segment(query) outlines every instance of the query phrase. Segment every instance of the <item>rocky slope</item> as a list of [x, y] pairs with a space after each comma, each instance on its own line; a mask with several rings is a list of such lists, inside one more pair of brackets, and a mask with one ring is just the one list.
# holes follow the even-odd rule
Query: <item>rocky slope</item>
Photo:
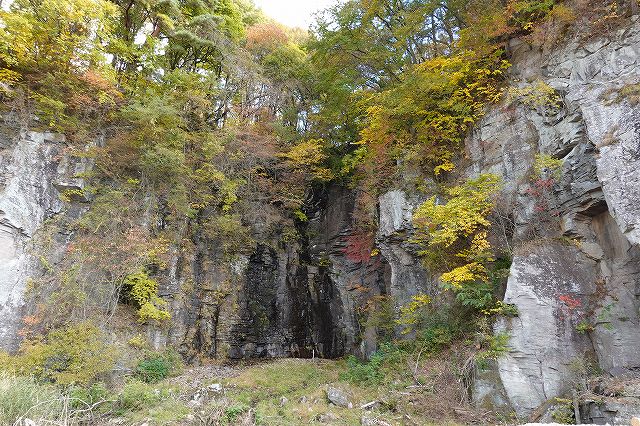
[[[519, 39], [510, 43], [513, 85], [524, 89], [541, 81], [554, 89], [562, 102], [553, 106], [509, 100], [490, 109], [466, 141], [464, 176], [471, 177], [487, 172], [501, 175], [505, 184], [492, 238], [506, 250], [514, 252], [504, 300], [517, 306], [519, 316], [498, 322], [496, 332], [508, 331], [510, 351], [498, 360], [495, 371], [481, 373], [475, 387], [476, 402], [511, 406], [519, 415], [529, 415], [544, 402], [565, 392], [580, 375], [579, 366], [592, 361], [611, 376], [635, 375], [640, 369], [640, 210], [640, 105], [634, 97], [621, 95], [640, 83], [640, 23], [591, 41], [571, 41], [549, 53], [535, 50]], [[148, 329], [156, 346], [175, 345], [192, 361], [199, 355], [234, 358], [300, 356], [338, 357], [348, 353], [370, 354], [376, 348], [375, 335], [358, 321], [359, 310], [372, 296], [391, 295], [399, 306], [417, 293], [437, 294], [437, 281], [423, 268], [410, 243], [412, 211], [426, 196], [399, 186], [378, 199], [377, 252], [365, 259], [348, 256], [347, 247], [352, 230], [356, 194], [344, 188], [331, 187], [311, 198], [308, 222], [299, 224], [302, 239], [259, 245], [254, 253], [225, 263], [221, 250], [204, 240], [194, 242], [196, 249], [188, 254], [175, 252], [161, 281], [161, 296], [170, 302], [173, 319], [169, 329]], [[28, 248], [37, 230], [47, 219], [60, 214], [76, 217], [86, 207], [83, 199], [63, 204], [59, 194], [83, 185], [77, 175], [89, 165], [64, 155], [64, 137], [51, 134], [8, 130], [0, 137], [0, 341], [7, 350], [16, 348], [28, 278], [40, 273], [41, 266]], [[530, 173], [541, 153], [562, 162], [560, 177], [540, 190]], [[627, 408], [585, 407], [585, 416], [613, 418]], [[70, 236], [57, 234], [54, 245], [61, 253]], [[544, 209], [540, 209], [540, 193], [544, 194]]]

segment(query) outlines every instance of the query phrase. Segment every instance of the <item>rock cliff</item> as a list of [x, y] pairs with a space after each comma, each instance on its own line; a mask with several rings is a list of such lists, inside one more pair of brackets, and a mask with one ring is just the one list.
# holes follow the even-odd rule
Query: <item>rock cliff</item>
[[[63, 192], [81, 188], [83, 183], [77, 176], [91, 166], [87, 162], [65, 155], [65, 140], [62, 135], [36, 132], [21, 132], [14, 129], [5, 129], [0, 138], [0, 336], [1, 346], [8, 349], [15, 349], [19, 341], [17, 333], [21, 325], [21, 319], [24, 314], [24, 294], [30, 280], [39, 274], [40, 264], [33, 254], [32, 239], [45, 221], [63, 210], [63, 203], [60, 196]], [[63, 250], [67, 239], [65, 235], [60, 235], [53, 247], [57, 251]], [[66, 212], [72, 216], [80, 214], [83, 208], [82, 203], [77, 203]]]
[[[640, 82], [640, 28], [637, 24], [596, 40], [571, 42], [547, 55], [533, 50], [517, 39], [511, 42], [512, 76], [520, 87], [542, 80], [554, 89], [562, 100], [557, 108], [519, 106], [498, 108], [490, 111], [466, 142], [470, 165], [466, 173], [492, 172], [502, 175], [506, 183], [504, 197], [508, 201], [514, 227], [514, 256], [504, 301], [517, 305], [519, 316], [503, 321], [496, 328], [510, 332], [511, 352], [498, 360], [499, 374], [512, 406], [521, 414], [528, 414], [545, 401], [562, 393], [576, 378], [576, 367], [592, 357], [600, 368], [614, 375], [638, 371], [640, 356], [639, 309], [638, 218], [638, 157], [640, 119], [637, 102], [619, 95], [625, 89]], [[562, 161], [562, 178], [554, 184], [545, 208], [552, 214], [545, 226], [545, 233], [535, 232], [536, 222], [542, 221], [532, 188], [537, 184], [526, 177], [534, 164], [536, 154], [545, 154]]]
[[[514, 256], [503, 301], [516, 305], [519, 315], [498, 321], [495, 332], [508, 332], [510, 351], [498, 360], [493, 374], [484, 374], [476, 394], [500, 404], [508, 403], [519, 415], [527, 415], [549, 399], [562, 394], [579, 375], [575, 367], [591, 361], [614, 377], [640, 372], [640, 130], [640, 102], [620, 94], [640, 83], [640, 25], [637, 21], [628, 27], [591, 41], [574, 40], [550, 52], [540, 52], [519, 39], [510, 43], [512, 86], [522, 89], [542, 82], [552, 88], [560, 101], [553, 105], [535, 104], [509, 99], [488, 111], [466, 140], [463, 178], [491, 172], [503, 177], [504, 186], [491, 237]], [[412, 211], [426, 196], [399, 186], [378, 198], [376, 250], [363, 257], [349, 256], [347, 245], [354, 228], [352, 214], [357, 199], [353, 191], [335, 185], [311, 195], [306, 222], [297, 223], [300, 238], [258, 244], [253, 253], [238, 255], [231, 262], [205, 238], [193, 240], [194, 249], [187, 254], [174, 250], [166, 272], [160, 278], [160, 295], [170, 303], [173, 319], [169, 329], [148, 329], [157, 346], [174, 345], [191, 361], [200, 356], [239, 358], [258, 357], [338, 357], [352, 352], [365, 356], [377, 348], [374, 336], [359, 317], [362, 307], [374, 296], [391, 296], [398, 307], [417, 293], [438, 294], [437, 280], [423, 267], [410, 241]], [[87, 200], [62, 203], [61, 196], [83, 186], [78, 174], [90, 165], [65, 155], [65, 138], [53, 134], [7, 130], [0, 138], [0, 341], [5, 349], [16, 349], [29, 278], [38, 275], [43, 267], [29, 248], [35, 234], [46, 220], [60, 214], [79, 216]], [[558, 178], [541, 185], [531, 175], [540, 154], [561, 162]], [[61, 253], [72, 235], [56, 234], [54, 248]]]

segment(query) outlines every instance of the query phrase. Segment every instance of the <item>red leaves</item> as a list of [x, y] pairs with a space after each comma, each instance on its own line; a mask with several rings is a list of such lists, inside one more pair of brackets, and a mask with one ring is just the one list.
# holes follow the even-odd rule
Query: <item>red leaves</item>
[[563, 320], [568, 319], [576, 324], [585, 318], [586, 314], [581, 308], [583, 308], [582, 301], [577, 297], [572, 296], [568, 294], [558, 295], [557, 299], [562, 303], [559, 307], [558, 317]]
[[539, 178], [532, 182], [532, 186], [525, 189], [525, 194], [537, 199], [533, 210], [537, 213], [547, 213], [551, 216], [559, 216], [559, 211], [550, 208], [550, 204], [552, 197], [553, 187], [557, 181], [552, 177], [547, 178]]
[[343, 252], [347, 258], [349, 260], [355, 263], [365, 263], [370, 260], [373, 249], [374, 238], [372, 233], [357, 233], [346, 237], [347, 246], [343, 248]]
[[582, 304], [580, 300], [576, 298], [574, 298], [569, 295], [562, 295], [558, 297], [559, 300], [564, 303], [566, 307], [570, 310], [574, 310], [580, 307], [581, 307]]

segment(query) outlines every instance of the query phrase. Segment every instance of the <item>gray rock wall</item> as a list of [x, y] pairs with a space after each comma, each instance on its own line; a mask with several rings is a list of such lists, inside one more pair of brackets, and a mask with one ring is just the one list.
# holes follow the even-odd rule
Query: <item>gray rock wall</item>
[[574, 246], [547, 240], [543, 240], [530, 244], [514, 257], [504, 301], [516, 305], [519, 313], [517, 317], [499, 322], [496, 327], [498, 332], [507, 331], [510, 335], [510, 351], [498, 359], [498, 370], [511, 404], [520, 415], [536, 408], [549, 399], [559, 395], [571, 387], [576, 364], [591, 350], [589, 338], [577, 332], [576, 326], [587, 314], [589, 297], [594, 294], [597, 271], [595, 262], [584, 255]]
[[196, 254], [188, 258], [176, 259], [164, 286], [163, 296], [170, 300], [174, 314], [171, 326], [159, 343], [179, 345], [189, 360], [199, 356], [239, 358], [296, 356], [301, 357], [337, 357], [350, 353], [369, 354], [378, 347], [375, 338], [362, 342], [366, 331], [359, 311], [371, 297], [388, 294], [389, 266], [383, 256], [375, 255], [352, 259], [348, 254], [349, 238], [356, 232], [352, 217], [356, 193], [334, 185], [314, 195], [310, 203], [313, 207], [307, 212], [308, 222], [298, 224], [299, 238], [285, 241], [275, 238], [267, 243], [260, 243], [252, 254], [238, 256], [234, 262], [224, 256], [218, 248], [209, 246], [207, 241], [196, 241]]
[[390, 273], [389, 292], [398, 306], [410, 302], [412, 296], [422, 293], [433, 295], [437, 292], [437, 285], [429, 273], [422, 265], [420, 260], [416, 254], [416, 248], [409, 243], [413, 231], [412, 218], [413, 210], [423, 201], [425, 197], [410, 197], [404, 190], [391, 190], [378, 198], [379, 214], [379, 225], [376, 243], [384, 257], [390, 266]]
[[0, 140], [0, 349], [15, 350], [19, 342], [17, 332], [21, 328], [25, 305], [24, 297], [29, 279], [38, 275], [40, 266], [37, 257], [33, 256], [36, 251], [30, 244], [37, 231], [46, 220], [63, 211], [63, 203], [60, 199], [60, 193], [70, 189], [81, 189], [84, 183], [76, 175], [91, 166], [87, 162], [64, 154], [66, 149], [65, 138], [59, 134], [35, 132], [22, 132], [9, 128], [4, 128]]
[[[541, 79], [555, 89], [562, 100], [559, 109], [507, 102], [490, 110], [467, 140], [467, 153], [470, 160], [465, 172], [468, 177], [487, 172], [500, 174], [505, 182], [503, 200], [514, 219], [515, 233], [513, 262], [504, 301], [517, 305], [519, 317], [501, 320], [495, 330], [510, 333], [510, 352], [498, 361], [498, 372], [509, 400], [518, 414], [527, 415], [545, 401], [566, 391], [576, 378], [576, 365], [592, 359], [603, 369], [613, 375], [633, 371], [640, 367], [640, 345], [638, 235], [640, 195], [639, 167], [640, 155], [640, 107], [619, 94], [622, 88], [640, 82], [640, 25], [636, 23], [596, 41], [572, 41], [550, 53], [542, 54], [518, 39], [511, 42], [512, 77], [519, 88]], [[537, 154], [547, 154], [562, 161], [562, 177], [549, 189], [544, 215], [530, 189], [535, 185], [530, 174]]]

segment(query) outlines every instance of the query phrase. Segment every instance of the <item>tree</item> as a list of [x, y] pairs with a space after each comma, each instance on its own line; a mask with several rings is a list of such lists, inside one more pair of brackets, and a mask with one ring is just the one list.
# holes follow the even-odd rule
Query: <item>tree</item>
[[446, 188], [447, 202], [442, 204], [438, 202], [435, 195], [417, 208], [413, 216], [416, 232], [414, 242], [423, 247], [419, 252], [430, 267], [435, 269], [444, 267], [446, 271], [441, 276], [441, 280], [455, 289], [460, 289], [467, 284], [488, 281], [486, 263], [493, 260], [486, 232], [490, 225], [488, 217], [494, 207], [494, 197], [500, 188], [501, 180], [497, 175], [485, 174], [475, 179], [468, 180], [461, 185]]
[[2, 67], [11, 69], [22, 74], [24, 78], [40, 78], [47, 73], [81, 73], [89, 68], [96, 67], [104, 63], [103, 41], [110, 39], [113, 22], [113, 16], [117, 16], [117, 10], [111, 2], [104, 0], [47, 0], [35, 1], [17, 0], [11, 4], [8, 11], [4, 10], [0, 11], [0, 19], [3, 24], [0, 28], [0, 63]]

